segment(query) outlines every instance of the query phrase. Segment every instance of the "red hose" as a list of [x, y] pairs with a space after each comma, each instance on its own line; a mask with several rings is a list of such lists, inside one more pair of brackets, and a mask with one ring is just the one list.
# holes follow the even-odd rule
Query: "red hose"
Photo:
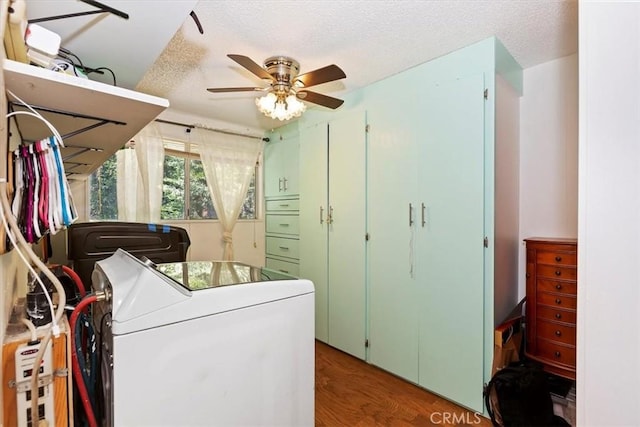
[[73, 311], [70, 320], [70, 329], [72, 348], [72, 366], [73, 376], [78, 389], [87, 418], [90, 427], [97, 427], [97, 423], [95, 417], [81, 371], [77, 356], [77, 352], [75, 336], [77, 319], [81, 312], [90, 304], [97, 301], [97, 297], [94, 295], [90, 295], [80, 301]]
[[81, 298], [85, 298], [86, 292], [83, 282], [79, 276], [74, 270], [67, 266], [63, 265], [61, 265], [62, 269], [66, 274], [72, 278], [76, 285], [80, 293]]

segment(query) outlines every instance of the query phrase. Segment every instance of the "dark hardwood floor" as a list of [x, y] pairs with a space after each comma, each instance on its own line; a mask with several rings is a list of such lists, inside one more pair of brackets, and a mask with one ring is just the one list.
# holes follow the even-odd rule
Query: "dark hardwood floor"
[[316, 341], [316, 358], [315, 423], [317, 427], [368, 426], [474, 426], [491, 427], [490, 420], [458, 406], [380, 369], [320, 342]]

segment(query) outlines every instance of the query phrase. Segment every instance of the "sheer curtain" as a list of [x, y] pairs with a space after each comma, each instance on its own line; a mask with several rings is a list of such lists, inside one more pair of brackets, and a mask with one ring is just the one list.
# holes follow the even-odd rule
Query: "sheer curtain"
[[234, 260], [232, 234], [259, 156], [263, 148], [263, 141], [250, 138], [223, 134], [195, 127], [192, 132], [192, 141], [197, 143], [211, 197], [219, 220], [223, 228], [223, 239], [224, 245], [223, 260]]
[[130, 222], [135, 222], [137, 218], [137, 206], [138, 188], [141, 188], [141, 178], [138, 167], [135, 151], [132, 144], [131, 148], [127, 148], [120, 150], [116, 153], [117, 169], [117, 202], [118, 220]]
[[136, 220], [142, 222], [155, 223], [160, 221], [160, 216], [162, 201], [164, 150], [162, 137], [160, 132], [156, 123], [153, 122], [148, 125], [134, 138], [135, 142], [135, 151], [142, 184], [137, 197], [138, 206]]

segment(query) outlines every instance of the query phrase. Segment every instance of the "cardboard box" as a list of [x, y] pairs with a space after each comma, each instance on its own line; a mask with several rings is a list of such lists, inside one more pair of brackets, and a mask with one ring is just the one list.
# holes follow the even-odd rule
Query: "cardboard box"
[[502, 323], [495, 328], [494, 337], [494, 356], [492, 370], [492, 376], [499, 370], [511, 363], [520, 361], [522, 341], [524, 336], [524, 321], [523, 308], [526, 298], [523, 298]]

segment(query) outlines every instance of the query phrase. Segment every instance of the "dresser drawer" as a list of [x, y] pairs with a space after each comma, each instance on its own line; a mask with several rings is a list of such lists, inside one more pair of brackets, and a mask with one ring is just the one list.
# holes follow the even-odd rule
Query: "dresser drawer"
[[281, 272], [297, 277], [299, 276], [299, 265], [294, 262], [290, 262], [272, 258], [267, 257], [265, 260], [265, 266], [270, 269]]
[[267, 212], [274, 211], [299, 211], [299, 199], [283, 199], [281, 200], [267, 200], [265, 203]]
[[576, 280], [577, 276], [577, 269], [574, 267], [564, 267], [548, 265], [537, 265], [537, 273], [538, 277], [544, 277], [560, 279], [571, 280]]
[[568, 282], [556, 281], [544, 279], [538, 279], [537, 282], [537, 290], [544, 292], [553, 292], [576, 296], [577, 292], [577, 286], [576, 282]]
[[577, 266], [577, 254], [575, 253], [554, 252], [544, 251], [537, 251], [536, 259], [539, 264], [561, 265], [572, 266]]
[[575, 310], [577, 305], [576, 302], [576, 297], [566, 295], [545, 293], [546, 292], [537, 292], [536, 296], [537, 298], [537, 303], [541, 305], [545, 305], [560, 308]]
[[299, 240], [295, 239], [276, 237], [266, 236], [266, 253], [268, 254], [297, 259], [299, 258]]
[[267, 215], [266, 220], [266, 233], [273, 233], [295, 235], [299, 234], [299, 217], [296, 215]]
[[566, 345], [558, 344], [539, 338], [536, 343], [537, 347], [537, 355], [555, 363], [558, 363], [575, 367], [576, 359], [576, 352], [575, 347]]
[[576, 327], [552, 322], [538, 318], [536, 323], [537, 329], [537, 337], [555, 341], [575, 346], [576, 340]]
[[576, 323], [576, 311], [568, 310], [557, 309], [553, 307], [538, 305], [536, 308], [536, 314], [538, 319], [544, 319], [567, 323], [575, 325]]

